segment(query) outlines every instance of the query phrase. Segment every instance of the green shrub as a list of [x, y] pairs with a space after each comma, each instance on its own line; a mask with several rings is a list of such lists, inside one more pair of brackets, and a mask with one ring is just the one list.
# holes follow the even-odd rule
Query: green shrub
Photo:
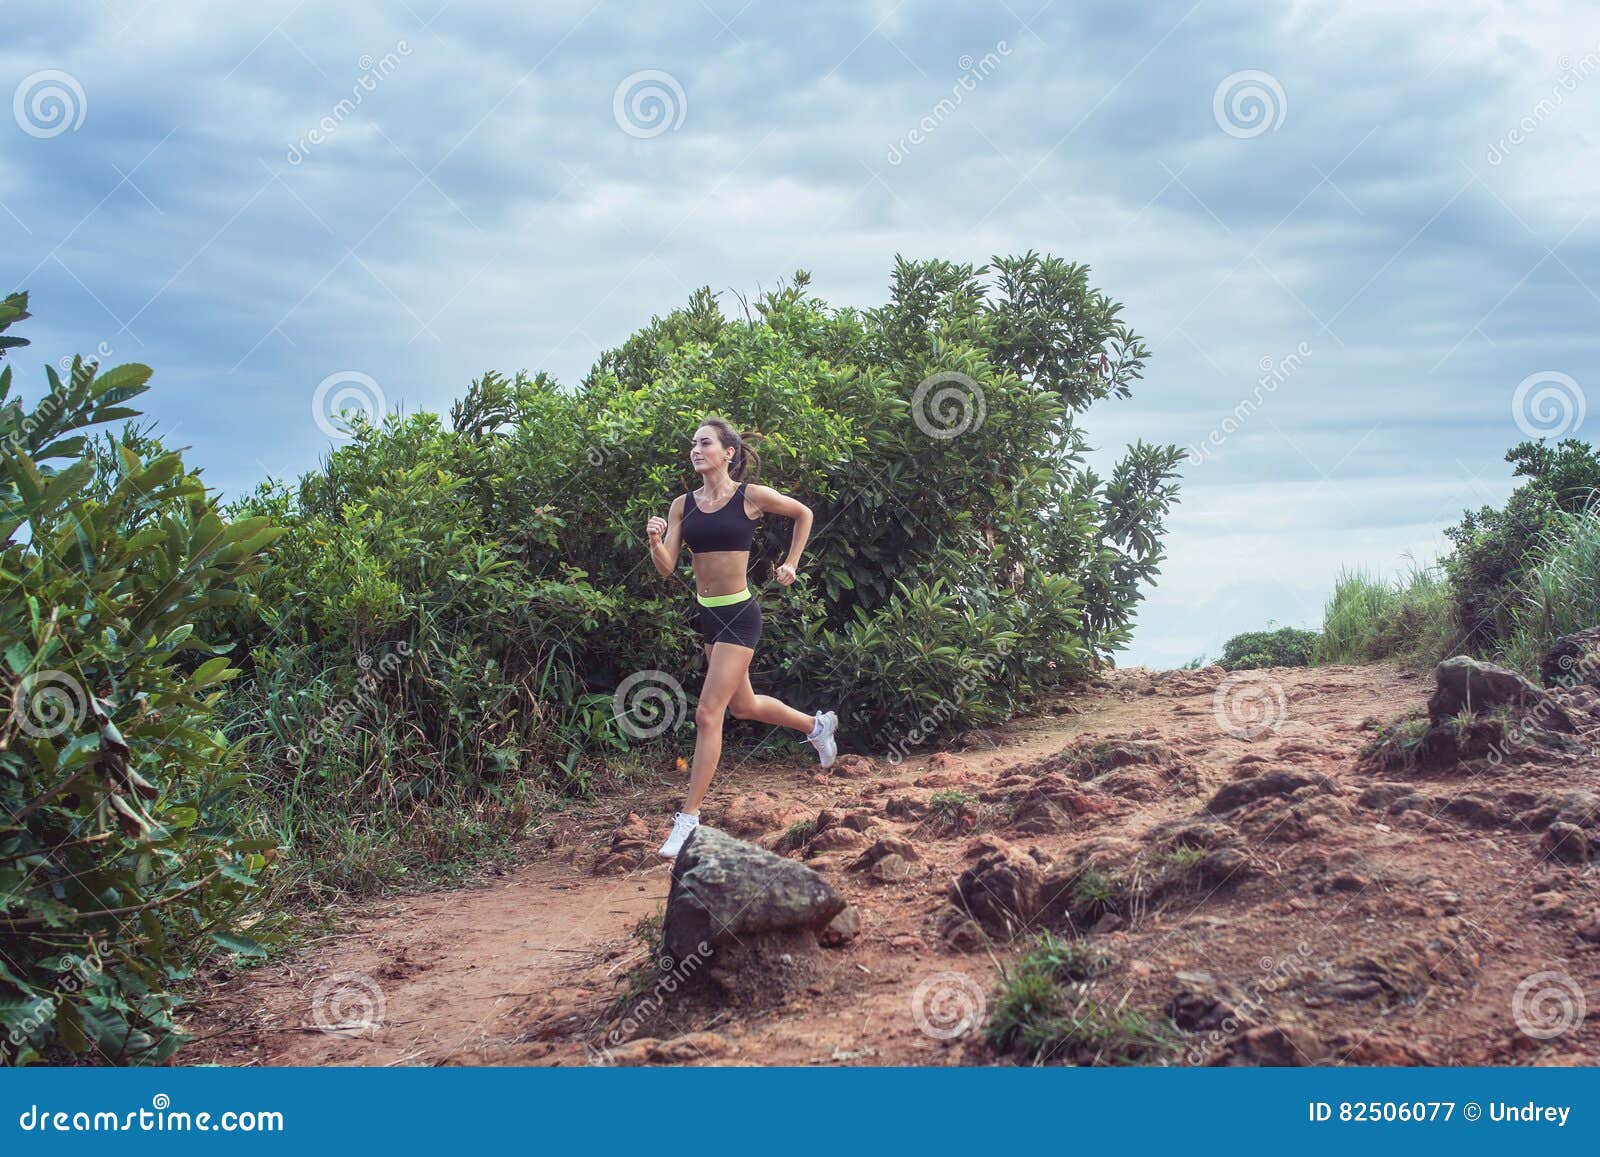
[[1535, 547], [1518, 596], [1510, 605], [1512, 630], [1504, 645], [1504, 661], [1539, 682], [1541, 661], [1555, 638], [1600, 625], [1600, 500], [1576, 513], [1557, 513]]
[[1414, 668], [1428, 668], [1459, 649], [1461, 641], [1453, 625], [1449, 585], [1441, 568], [1413, 566], [1407, 578], [1392, 582], [1360, 570], [1341, 572], [1325, 609], [1322, 629], [1311, 660], [1316, 664], [1347, 663], [1354, 664], [1393, 660]]
[[1225, 669], [1231, 671], [1286, 666], [1304, 666], [1308, 664], [1318, 640], [1318, 632], [1282, 627], [1275, 631], [1249, 632], [1237, 635], [1226, 642], [1219, 664]]
[[[160, 1062], [183, 1040], [173, 1026], [173, 985], [218, 948], [255, 956], [272, 937], [261, 918], [259, 889], [275, 841], [251, 836], [251, 814], [237, 805], [241, 751], [216, 728], [215, 714], [224, 684], [239, 673], [230, 662], [231, 642], [195, 628], [223, 607], [242, 618], [249, 613], [238, 583], [259, 566], [258, 553], [280, 533], [263, 517], [229, 523], [218, 515], [199, 477], [146, 433], [127, 428], [91, 443], [85, 431], [138, 414], [124, 404], [145, 390], [151, 370], [131, 364], [105, 371], [75, 358], [65, 380], [47, 367], [49, 390], [29, 412], [11, 394], [12, 368], [0, 369], [0, 630], [8, 711], [0, 724], [0, 1042], [0, 1056], [14, 1064], [87, 1058], [110, 1063]], [[0, 304], [0, 333], [29, 316], [20, 293]], [[25, 341], [0, 335], [0, 353]]]
[[1552, 448], [1541, 442], [1523, 442], [1506, 453], [1506, 460], [1517, 465], [1513, 475], [1530, 479], [1513, 492], [1502, 509], [1487, 507], [1465, 512], [1462, 521], [1445, 532], [1456, 547], [1445, 563], [1449, 574], [1455, 622], [1461, 627], [1462, 645], [1476, 653], [1490, 653], [1516, 630], [1514, 608], [1524, 582], [1541, 550], [1547, 550], [1551, 536], [1569, 524], [1562, 516], [1582, 513], [1600, 486], [1600, 455], [1583, 442], [1568, 438]]
[[[228, 705], [255, 771], [250, 782], [298, 864], [316, 864], [304, 880], [377, 886], [434, 855], [441, 816], [472, 815], [486, 840], [512, 835], [551, 793], [584, 793], [647, 750], [686, 753], [694, 740], [687, 721], [703, 653], [686, 619], [693, 603], [686, 565], [665, 581], [648, 564], [643, 524], [698, 481], [687, 463], [687, 442], [703, 416], [719, 412], [761, 435], [762, 477], [817, 513], [796, 585], [768, 585], [792, 532], [786, 519], [762, 520], [749, 571], [768, 626], [750, 676], [758, 688], [806, 709], [839, 704], [843, 734], [889, 747], [892, 759], [942, 733], [1004, 719], [1042, 693], [1082, 677], [1127, 642], [1143, 586], [1160, 570], [1164, 518], [1176, 497], [1179, 447], [1135, 444], [1105, 479], [1080, 465], [1087, 442], [1074, 417], [1096, 400], [1128, 396], [1147, 354], [1113, 302], [1088, 286], [1086, 268], [1030, 253], [985, 267], [897, 261], [888, 303], [878, 310], [834, 309], [808, 292], [805, 272], [730, 319], [707, 288], [603, 355], [576, 390], [541, 376], [482, 375], [444, 419], [426, 413], [353, 426], [323, 467], [291, 485], [269, 482], [231, 509], [239, 517], [267, 516], [288, 529], [270, 569], [249, 582], [262, 619], [218, 624], [247, 643], [247, 677]], [[641, 671], [671, 692], [675, 718], [653, 739], [627, 733], [613, 696]], [[351, 872], [341, 855], [358, 836], [364, 861], [386, 846], [391, 854]], [[733, 722], [729, 739], [766, 737], [772, 729]]]

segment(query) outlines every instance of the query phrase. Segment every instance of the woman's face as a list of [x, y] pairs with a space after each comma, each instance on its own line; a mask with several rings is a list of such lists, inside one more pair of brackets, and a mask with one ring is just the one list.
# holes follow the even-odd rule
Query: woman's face
[[727, 451], [722, 445], [714, 428], [710, 426], [702, 426], [696, 430], [691, 444], [690, 455], [692, 467], [699, 473], [703, 475], [720, 467], [726, 468], [729, 456]]

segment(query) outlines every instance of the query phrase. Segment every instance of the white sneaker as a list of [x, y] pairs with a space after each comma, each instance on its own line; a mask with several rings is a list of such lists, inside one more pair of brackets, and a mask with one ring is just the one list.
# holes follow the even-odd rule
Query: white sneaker
[[658, 851], [659, 856], [670, 859], [675, 858], [692, 832], [699, 826], [699, 817], [680, 813], [675, 813], [672, 830], [666, 841]]
[[806, 741], [812, 744], [818, 753], [821, 766], [828, 767], [834, 763], [837, 751], [835, 736], [837, 729], [837, 717], [834, 711], [820, 713], [817, 717], [821, 725], [817, 734], [807, 737]]

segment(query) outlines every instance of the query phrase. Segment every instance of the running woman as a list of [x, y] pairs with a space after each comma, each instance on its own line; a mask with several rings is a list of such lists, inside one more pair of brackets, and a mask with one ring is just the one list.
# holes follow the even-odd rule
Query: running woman
[[791, 585], [814, 519], [808, 506], [769, 487], [749, 483], [759, 473], [759, 456], [724, 419], [710, 416], [696, 430], [690, 448], [690, 463], [701, 478], [700, 489], [674, 498], [667, 519], [652, 515], [646, 526], [652, 563], [662, 576], [672, 576], [683, 544], [691, 549], [698, 605], [698, 627], [709, 663], [695, 715], [696, 737], [688, 794], [658, 855], [674, 859], [699, 823], [699, 810], [720, 759], [724, 712], [795, 730], [815, 747], [823, 767], [833, 764], [836, 754], [837, 713], [805, 714], [770, 696], [755, 694], [747, 672], [762, 630], [760, 606], [747, 587], [746, 570], [756, 525], [766, 512], [792, 519], [795, 525], [788, 556], [774, 573], [780, 585]]

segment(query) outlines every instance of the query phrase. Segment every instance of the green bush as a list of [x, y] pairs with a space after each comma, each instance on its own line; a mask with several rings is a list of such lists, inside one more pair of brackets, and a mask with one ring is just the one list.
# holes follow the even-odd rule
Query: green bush
[[1445, 562], [1449, 576], [1455, 621], [1461, 629], [1463, 646], [1477, 653], [1488, 653], [1515, 632], [1514, 607], [1524, 581], [1540, 550], [1564, 524], [1561, 516], [1581, 513], [1600, 485], [1600, 455], [1583, 442], [1568, 438], [1552, 448], [1541, 442], [1524, 442], [1507, 452], [1506, 460], [1517, 465], [1513, 475], [1530, 479], [1511, 494], [1503, 509], [1487, 507], [1465, 512], [1462, 521], [1445, 532], [1456, 548]]
[[[92, 442], [83, 431], [138, 414], [124, 404], [145, 390], [150, 369], [128, 364], [104, 372], [75, 358], [65, 380], [48, 367], [49, 390], [30, 412], [12, 394], [12, 368], [0, 368], [0, 631], [8, 712], [0, 722], [0, 1044], [0, 1057], [14, 1064], [77, 1057], [113, 1063], [160, 1062], [178, 1047], [172, 986], [215, 949], [260, 954], [260, 880], [274, 841], [250, 836], [251, 816], [236, 805], [240, 750], [215, 725], [222, 685], [239, 673], [228, 657], [232, 644], [195, 628], [209, 614], [249, 615], [237, 583], [259, 565], [258, 553], [280, 533], [263, 517], [230, 523], [218, 515], [197, 474], [151, 437], [130, 427]], [[27, 316], [25, 294], [0, 303], [0, 334]], [[0, 353], [26, 342], [0, 335]]]
[[1578, 513], [1557, 513], [1533, 551], [1517, 597], [1510, 604], [1512, 629], [1505, 643], [1503, 659], [1538, 683], [1541, 661], [1555, 638], [1600, 625], [1600, 499]]
[[[838, 705], [844, 735], [902, 752], [943, 732], [1006, 718], [1037, 694], [1082, 676], [1126, 643], [1142, 588], [1160, 569], [1164, 518], [1176, 496], [1180, 448], [1135, 444], [1106, 479], [1081, 466], [1085, 440], [1073, 417], [1097, 399], [1127, 396], [1147, 354], [1083, 267], [1031, 254], [980, 269], [943, 262], [897, 263], [888, 304], [878, 310], [835, 309], [808, 293], [805, 272], [730, 319], [707, 288], [604, 355], [574, 391], [543, 376], [484, 374], [450, 412], [355, 424], [324, 466], [290, 486], [270, 482], [229, 510], [239, 517], [268, 516], [288, 529], [268, 570], [250, 580], [262, 618], [224, 625], [249, 645], [248, 679], [230, 703], [236, 733], [252, 754], [253, 786], [312, 877], [351, 888], [374, 886], [437, 853], [441, 816], [488, 837], [515, 831], [544, 793], [588, 791], [652, 751], [687, 752], [693, 728], [678, 726], [645, 743], [622, 728], [613, 696], [641, 671], [668, 688], [673, 719], [686, 721], [701, 658], [687, 565], [664, 581], [648, 563], [643, 524], [698, 481], [687, 462], [688, 440], [704, 415], [720, 412], [761, 435], [762, 477], [817, 512], [798, 584], [767, 585], [791, 535], [786, 520], [764, 519], [752, 551], [751, 580], [768, 625], [751, 674], [756, 686], [807, 709]], [[767, 736], [772, 729], [730, 725], [733, 738]]]
[[1242, 633], [1228, 640], [1219, 663], [1227, 671], [1289, 666], [1306, 666], [1318, 642], [1318, 632], [1282, 627], [1275, 631], [1262, 631]]

